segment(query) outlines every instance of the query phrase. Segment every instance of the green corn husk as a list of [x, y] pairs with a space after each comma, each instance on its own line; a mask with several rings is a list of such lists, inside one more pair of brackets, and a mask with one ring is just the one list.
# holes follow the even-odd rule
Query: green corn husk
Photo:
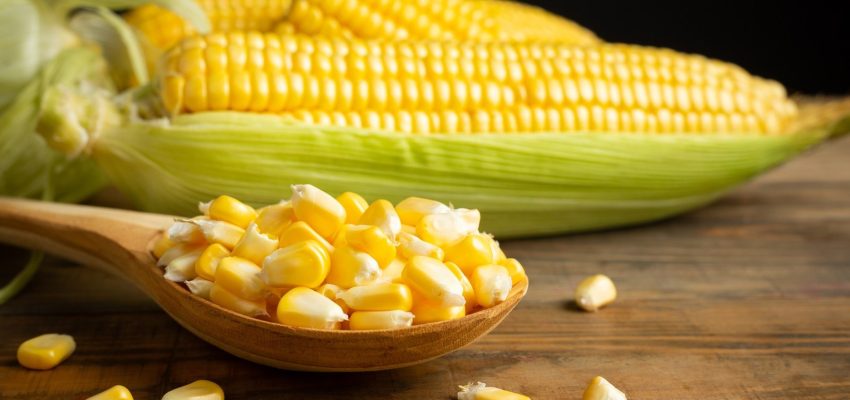
[[181, 215], [196, 215], [196, 203], [226, 193], [258, 206], [289, 197], [289, 184], [311, 183], [331, 193], [355, 191], [370, 199], [385, 198], [395, 202], [407, 196], [421, 196], [449, 202], [458, 207], [475, 207], [482, 211], [485, 230], [503, 238], [591, 230], [642, 223], [668, 217], [706, 204], [752, 176], [776, 165], [832, 134], [832, 125], [806, 129], [794, 134], [771, 136], [751, 134], [691, 134], [565, 133], [420, 136], [367, 130], [309, 126], [276, 116], [229, 112], [212, 112], [177, 116], [170, 121], [132, 122], [101, 132], [92, 144], [91, 154], [115, 184], [144, 210]]

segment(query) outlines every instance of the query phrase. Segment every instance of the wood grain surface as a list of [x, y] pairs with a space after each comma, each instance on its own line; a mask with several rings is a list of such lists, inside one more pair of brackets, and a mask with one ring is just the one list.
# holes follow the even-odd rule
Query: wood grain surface
[[[136, 399], [157, 399], [169, 389], [199, 379], [210, 379], [222, 385], [229, 399], [450, 399], [458, 385], [477, 380], [527, 394], [536, 399], [579, 399], [588, 379], [601, 374], [634, 399], [850, 399], [850, 137], [829, 143], [743, 187], [708, 208], [675, 219], [648, 226], [617, 231], [502, 243], [507, 253], [525, 262], [532, 285], [524, 301], [495, 331], [469, 347], [425, 364], [392, 371], [342, 374], [290, 372], [255, 365], [213, 348], [178, 326], [130, 284], [94, 270], [51, 258], [25, 293], [0, 308], [0, 399], [82, 399], [117, 383], [130, 387]], [[44, 372], [26, 371], [15, 362], [16, 345], [28, 338], [46, 332], [69, 333], [77, 338], [77, 352], [55, 370]], [[620, 299], [595, 315], [580, 312], [567, 302], [579, 280], [592, 273], [608, 273], [619, 287]], [[24, 251], [0, 247], [0, 279], [7, 280], [26, 259]]]

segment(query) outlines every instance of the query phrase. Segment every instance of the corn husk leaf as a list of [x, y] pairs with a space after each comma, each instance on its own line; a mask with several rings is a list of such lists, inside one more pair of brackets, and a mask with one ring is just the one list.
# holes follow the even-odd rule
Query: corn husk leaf
[[564, 133], [420, 136], [376, 131], [309, 126], [276, 116], [229, 112], [210, 112], [175, 117], [169, 122], [137, 122], [106, 132], [95, 142], [92, 154], [114, 183], [144, 210], [182, 215], [194, 215], [198, 202], [226, 193], [256, 205], [271, 204], [290, 196], [289, 185], [309, 182], [331, 193], [355, 191], [370, 199], [385, 198], [395, 202], [409, 196], [433, 198], [461, 207], [478, 208], [483, 213], [482, 229], [504, 238], [591, 230], [642, 223], [660, 219], [704, 205], [751, 177], [786, 160], [832, 134], [833, 125], [811, 126], [794, 134], [771, 136], [748, 134], [694, 134]]
[[55, 199], [59, 201], [79, 201], [105, 185], [106, 180], [92, 160], [86, 159], [69, 160], [63, 155], [53, 151], [35, 131], [43, 95], [48, 87], [55, 85], [72, 84], [81, 80], [97, 80], [91, 76], [102, 74], [103, 64], [96, 49], [85, 47], [77, 47], [63, 51], [44, 66], [36, 77], [22, 90], [13, 103], [0, 113], [0, 194], [5, 196], [28, 197], [34, 198], [41, 197], [47, 182], [46, 168], [54, 168], [53, 184], [55, 192]]

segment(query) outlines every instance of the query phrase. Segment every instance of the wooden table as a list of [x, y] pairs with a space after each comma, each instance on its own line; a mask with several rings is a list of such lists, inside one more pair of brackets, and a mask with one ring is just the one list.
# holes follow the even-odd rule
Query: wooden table
[[[506, 251], [524, 262], [531, 278], [530, 294], [499, 328], [472, 346], [432, 362], [394, 371], [354, 374], [323, 374], [282, 371], [255, 365], [213, 348], [178, 326], [130, 284], [96, 271], [51, 258], [25, 293], [0, 308], [0, 399], [60, 399], [83, 398], [118, 383], [130, 387], [136, 399], [158, 399], [165, 391], [200, 378], [220, 383], [229, 399], [380, 399], [450, 399], [458, 385], [477, 380], [524, 393], [536, 399], [578, 399], [590, 378], [602, 375], [635, 399], [850, 399], [850, 137], [828, 144], [752, 182], [706, 209], [650, 226], [610, 232], [503, 243]], [[28, 338], [46, 332], [72, 333], [79, 346], [75, 354], [57, 369], [45, 372], [26, 371], [15, 362], [16, 345]], [[619, 287], [620, 297], [614, 305], [596, 314], [581, 313], [568, 303], [577, 281], [591, 273], [608, 273]], [[0, 278], [5, 282], [25, 259], [24, 251], [0, 247]]]

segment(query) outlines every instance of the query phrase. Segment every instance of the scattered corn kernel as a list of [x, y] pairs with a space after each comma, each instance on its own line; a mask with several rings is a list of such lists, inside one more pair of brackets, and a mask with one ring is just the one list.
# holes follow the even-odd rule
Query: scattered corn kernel
[[278, 288], [292, 286], [302, 286], [312, 288], [319, 287], [327, 277], [331, 268], [331, 259], [325, 247], [313, 240], [308, 240], [293, 244], [275, 251], [264, 260], [261, 276], [266, 285]]
[[359, 225], [371, 225], [379, 227], [390, 239], [394, 240], [401, 231], [401, 221], [394, 207], [389, 201], [381, 199], [373, 202], [363, 213], [357, 223]]
[[42, 370], [52, 369], [69, 357], [75, 350], [76, 344], [72, 336], [68, 335], [50, 333], [52, 334], [44, 334], [30, 339], [24, 342], [18, 347], [17, 353], [17, 357], [19, 364], [29, 369]]
[[209, 246], [202, 252], [195, 265], [195, 271], [198, 276], [211, 281], [215, 279], [215, 273], [219, 264], [221, 259], [230, 255], [229, 249], [218, 243], [214, 243]]
[[518, 260], [514, 258], [507, 258], [498, 264], [501, 265], [507, 269], [512, 281], [514, 285], [522, 280], [526, 279], [526, 276], [524, 268]]
[[464, 317], [466, 314], [466, 308], [464, 305], [456, 306], [447, 306], [435, 303], [430, 301], [414, 291], [413, 294], [413, 306], [411, 311], [414, 315], [414, 325], [457, 319]]
[[87, 398], [86, 400], [133, 400], [133, 397], [130, 391], [125, 387], [121, 385], [117, 385], [108, 389], [93, 396]]
[[424, 256], [436, 259], [442, 261], [445, 256], [444, 252], [440, 247], [425, 241], [410, 233], [402, 232], [399, 236], [398, 252], [404, 257], [409, 259], [414, 256]]
[[407, 263], [402, 273], [403, 278], [413, 289], [417, 291], [430, 301], [447, 306], [461, 306], [465, 304], [465, 299], [463, 296], [463, 288], [460, 282], [449, 269], [446, 265], [438, 260], [422, 256], [414, 256]]
[[460, 390], [457, 395], [457, 400], [531, 400], [530, 398], [524, 395], [516, 393], [493, 387], [487, 387], [483, 382], [477, 382], [476, 384], [472, 384], [459, 386]]
[[357, 311], [352, 314], [349, 323], [349, 329], [354, 330], [368, 330], [395, 329], [412, 326], [414, 318], [414, 314], [403, 310], [389, 310], [385, 311]]
[[245, 233], [244, 229], [228, 222], [223, 221], [196, 219], [191, 222], [199, 226], [202, 231], [207, 242], [212, 243], [219, 243], [232, 250]]
[[169, 262], [165, 269], [164, 277], [168, 280], [176, 282], [184, 282], [188, 280], [194, 279], [197, 275], [195, 271], [195, 265], [201, 254], [201, 250], [196, 250], [196, 251], [183, 255]]
[[575, 293], [575, 301], [579, 307], [587, 311], [594, 312], [603, 307], [613, 302], [617, 296], [617, 290], [612, 280], [608, 277], [602, 274], [598, 274], [589, 277], [580, 282]]
[[345, 223], [350, 224], [355, 224], [369, 206], [369, 204], [361, 195], [351, 192], [344, 192], [335, 199], [343, 206], [346, 212], [346, 218]]
[[299, 327], [330, 330], [339, 328], [339, 323], [349, 319], [338, 304], [319, 293], [310, 289], [302, 287], [297, 287], [286, 293], [281, 299], [277, 308], [277, 316], [280, 323], [287, 325]]
[[247, 316], [255, 317], [268, 315], [264, 301], [252, 301], [243, 299], [232, 293], [215, 283], [210, 290], [209, 295], [212, 302], [222, 307]]
[[412, 306], [412, 294], [410, 289], [406, 285], [398, 283], [376, 283], [370, 285], [353, 287], [339, 294], [339, 298], [343, 300], [351, 309], [359, 311], [383, 311], [396, 310], [409, 311]]
[[278, 240], [260, 232], [256, 224], [251, 223], [243, 236], [233, 249], [233, 256], [242, 257], [258, 265], [262, 265], [264, 259], [270, 254], [278, 248]]
[[381, 268], [385, 268], [396, 256], [396, 247], [394, 243], [381, 229], [376, 226], [364, 225], [346, 225], [341, 232], [340, 237], [335, 243], [336, 247], [345, 244], [356, 250], [365, 252], [374, 258], [378, 263]]
[[252, 301], [258, 301], [263, 300], [267, 292], [266, 286], [260, 276], [261, 268], [249, 260], [238, 257], [224, 257], [220, 262], [215, 275], [215, 284], [220, 286], [229, 292], [241, 298]]
[[322, 245], [328, 252], [332, 252], [335, 247], [306, 223], [307, 222], [299, 221], [293, 223], [281, 233], [278, 239], [279, 243], [279, 247], [283, 248], [300, 242], [311, 240], [315, 241]]
[[259, 210], [255, 222], [260, 232], [268, 235], [279, 236], [288, 226], [294, 222], [295, 216], [291, 203], [287, 201], [277, 204], [264, 207]]
[[193, 294], [206, 299], [210, 299], [210, 291], [214, 283], [206, 279], [199, 277], [196, 278], [185, 282], [185, 283], [190, 291]]
[[592, 379], [583, 394], [582, 400], [626, 400], [626, 395], [615, 387], [601, 376], [597, 376]]
[[349, 288], [355, 286], [366, 285], [374, 282], [380, 278], [382, 271], [377, 261], [367, 253], [355, 250], [348, 246], [337, 247], [332, 255], [330, 271], [327, 276], [326, 281], [344, 288]]
[[202, 203], [199, 207], [200, 211], [212, 219], [215, 220], [227, 222], [242, 228], [246, 228], [257, 216], [257, 212], [251, 207], [230, 196], [222, 195], [208, 203]]
[[448, 248], [445, 252], [445, 260], [455, 263], [463, 270], [466, 275], [472, 275], [473, 270], [478, 266], [495, 263], [493, 248], [493, 239], [488, 235], [477, 233], [473, 233], [466, 236], [458, 242]]
[[383, 269], [380, 278], [375, 282], [403, 283], [402, 273], [405, 266], [405, 262], [397, 258], [390, 263], [390, 265]]
[[408, 197], [397, 204], [395, 208], [401, 220], [402, 224], [412, 226], [416, 226], [422, 218], [426, 215], [442, 213], [447, 213], [452, 210], [443, 203], [433, 200], [416, 197]]
[[451, 262], [445, 262], [445, 264], [454, 275], [460, 282], [463, 288], [463, 295], [466, 301], [465, 306], [467, 313], [472, 311], [477, 306], [477, 301], [474, 289], [470, 281], [460, 268], [455, 264]]
[[298, 219], [307, 223], [320, 235], [326, 239], [330, 239], [346, 221], [346, 212], [343, 206], [334, 198], [325, 192], [312, 185], [292, 185], [292, 191], [293, 195], [291, 201], [295, 214]]
[[512, 287], [512, 283], [511, 278], [506, 268], [499, 265], [492, 264], [476, 267], [471, 278], [471, 282], [474, 289], [477, 303], [482, 307], [489, 308], [506, 300]]
[[206, 380], [199, 380], [189, 384], [172, 390], [166, 393], [162, 398], [162, 400], [224, 400], [225, 396], [221, 387], [213, 382]]

